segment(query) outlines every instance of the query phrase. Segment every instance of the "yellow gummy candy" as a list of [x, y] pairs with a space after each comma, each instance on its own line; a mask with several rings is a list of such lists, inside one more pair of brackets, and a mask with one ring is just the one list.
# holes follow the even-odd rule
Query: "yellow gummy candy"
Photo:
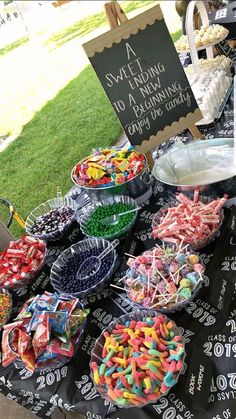
[[117, 357], [113, 357], [113, 361], [120, 364], [124, 366], [126, 366], [127, 362], [125, 359]]
[[145, 379], [144, 377], [144, 383], [147, 390], [150, 390], [151, 389], [151, 385], [150, 378], [146, 377]]
[[95, 384], [98, 384], [100, 380], [100, 379], [99, 375], [98, 370], [95, 370], [93, 374]]

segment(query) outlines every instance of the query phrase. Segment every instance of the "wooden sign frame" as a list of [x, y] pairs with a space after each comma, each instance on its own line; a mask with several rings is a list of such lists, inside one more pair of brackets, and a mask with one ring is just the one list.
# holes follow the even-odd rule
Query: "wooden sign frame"
[[[111, 48], [115, 44], [119, 44], [123, 40], [127, 40], [130, 36], [135, 34], [140, 30], [144, 30], [148, 25], [152, 25], [157, 21], [165, 20], [164, 19], [160, 6], [158, 5], [127, 21], [124, 16], [123, 21], [120, 25], [116, 26], [117, 24], [115, 20], [113, 21], [110, 19], [111, 30], [84, 44], [83, 47], [89, 59], [95, 56], [95, 54], [103, 52], [105, 48]], [[174, 121], [169, 125], [158, 131], [153, 135], [148, 138], [143, 140], [141, 144], [134, 145], [137, 150], [145, 153], [149, 152], [162, 143], [185, 129], [189, 129], [195, 138], [201, 138], [201, 134], [197, 127], [194, 124], [202, 118], [201, 110], [197, 107], [193, 112], [189, 112], [186, 116], [180, 117], [178, 121]], [[114, 12], [117, 6], [112, 4], [117, 2], [110, 3], [112, 12]]]

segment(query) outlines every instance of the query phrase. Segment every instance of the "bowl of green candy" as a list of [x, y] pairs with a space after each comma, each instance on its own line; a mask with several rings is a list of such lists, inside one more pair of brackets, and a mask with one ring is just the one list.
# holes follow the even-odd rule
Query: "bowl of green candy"
[[[102, 238], [110, 240], [123, 237], [134, 226], [137, 216], [139, 208], [137, 202], [132, 198], [125, 196], [117, 196], [102, 199], [100, 202], [89, 205], [86, 211], [82, 216], [80, 220], [80, 225], [82, 233], [86, 236], [92, 238]], [[130, 212], [123, 215], [118, 215], [124, 212]]]

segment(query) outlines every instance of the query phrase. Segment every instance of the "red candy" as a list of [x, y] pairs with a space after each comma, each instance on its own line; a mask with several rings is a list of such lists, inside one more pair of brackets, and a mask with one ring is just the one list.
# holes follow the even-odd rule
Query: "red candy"
[[7, 288], [15, 288], [29, 283], [32, 278], [32, 276], [37, 270], [40, 266], [45, 256], [46, 247], [45, 243], [38, 239], [27, 236], [22, 236], [19, 241], [10, 242], [9, 247], [3, 251], [0, 255], [0, 286]]

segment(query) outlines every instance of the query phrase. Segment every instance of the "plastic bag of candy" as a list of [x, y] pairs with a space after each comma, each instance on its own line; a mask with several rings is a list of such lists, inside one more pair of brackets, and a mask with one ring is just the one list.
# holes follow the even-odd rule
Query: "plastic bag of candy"
[[2, 341], [2, 364], [4, 367], [13, 362], [22, 363], [26, 369], [32, 372], [39, 369], [49, 368], [53, 369], [63, 365], [68, 362], [75, 353], [78, 348], [79, 341], [83, 332], [89, 309], [83, 309], [78, 299], [66, 299], [61, 297], [56, 293], [53, 294], [47, 292], [30, 299], [24, 305], [13, 323], [4, 326]]

